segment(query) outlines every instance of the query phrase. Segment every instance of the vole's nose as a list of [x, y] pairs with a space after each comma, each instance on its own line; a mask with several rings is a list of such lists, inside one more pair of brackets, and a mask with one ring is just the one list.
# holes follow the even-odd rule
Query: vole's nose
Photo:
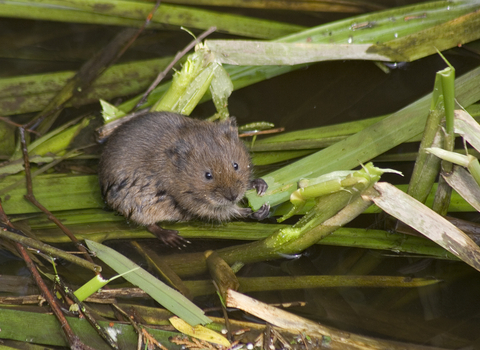
[[237, 191], [230, 189], [226, 189], [224, 193], [225, 198], [230, 201], [232, 202], [236, 202], [238, 198], [239, 195]]

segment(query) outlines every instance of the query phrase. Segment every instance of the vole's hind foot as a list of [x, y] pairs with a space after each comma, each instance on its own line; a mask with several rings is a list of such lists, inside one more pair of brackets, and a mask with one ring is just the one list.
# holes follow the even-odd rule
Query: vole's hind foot
[[268, 188], [268, 184], [262, 179], [261, 178], [257, 178], [257, 179], [251, 181], [250, 186], [251, 189], [255, 189], [256, 190], [258, 195], [261, 196], [263, 196]]
[[186, 247], [186, 244], [190, 244], [190, 242], [184, 238], [178, 235], [178, 231], [165, 229], [155, 224], [147, 226], [147, 230], [153, 234], [166, 245], [175, 248], [181, 249], [182, 247]]

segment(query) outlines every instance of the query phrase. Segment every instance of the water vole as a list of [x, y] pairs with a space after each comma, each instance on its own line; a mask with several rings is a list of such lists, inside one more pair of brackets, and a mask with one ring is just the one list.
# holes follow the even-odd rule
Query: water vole
[[251, 163], [249, 155], [244, 145], [239, 139], [234, 118], [218, 123], [192, 119], [178, 114], [166, 112], [157, 112], [138, 117], [123, 124], [110, 136], [101, 156], [99, 166], [99, 179], [102, 193], [108, 205], [134, 222], [143, 225], [169, 246], [181, 246], [185, 240], [177, 235], [177, 231], [163, 229], [156, 223], [163, 221], [186, 221], [194, 219], [224, 221], [234, 218], [250, 217], [260, 220], [268, 215], [270, 205], [265, 205], [255, 213], [249, 208], [240, 208], [237, 203], [242, 199], [246, 190], [256, 188], [258, 195], [264, 195], [268, 185], [261, 179], [252, 180]]

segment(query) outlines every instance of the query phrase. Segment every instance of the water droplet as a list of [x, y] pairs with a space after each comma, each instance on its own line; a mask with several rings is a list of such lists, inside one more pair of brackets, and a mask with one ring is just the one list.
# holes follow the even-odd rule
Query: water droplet
[[353, 41], [353, 37], [351, 36], [349, 36], [348, 41], [348, 42], [350, 45]]

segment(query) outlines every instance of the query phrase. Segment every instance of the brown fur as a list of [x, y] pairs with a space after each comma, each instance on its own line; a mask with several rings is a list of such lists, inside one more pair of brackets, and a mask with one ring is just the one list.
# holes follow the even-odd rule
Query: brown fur
[[[114, 209], [135, 222], [148, 226], [161, 221], [185, 221], [193, 219], [224, 221], [236, 217], [252, 216], [252, 211], [248, 208], [240, 208], [237, 204], [248, 188], [256, 188], [260, 195], [266, 190], [266, 183], [260, 179], [251, 181], [251, 163], [249, 155], [244, 145], [239, 139], [234, 119], [219, 123], [197, 120], [177, 114], [165, 112], [157, 112], [138, 117], [120, 126], [110, 137], [102, 153], [99, 165], [99, 178], [103, 196], [108, 204]], [[268, 207], [265, 213], [256, 216], [260, 219], [268, 215]], [[207, 180], [207, 173], [211, 174], [212, 178]]]

